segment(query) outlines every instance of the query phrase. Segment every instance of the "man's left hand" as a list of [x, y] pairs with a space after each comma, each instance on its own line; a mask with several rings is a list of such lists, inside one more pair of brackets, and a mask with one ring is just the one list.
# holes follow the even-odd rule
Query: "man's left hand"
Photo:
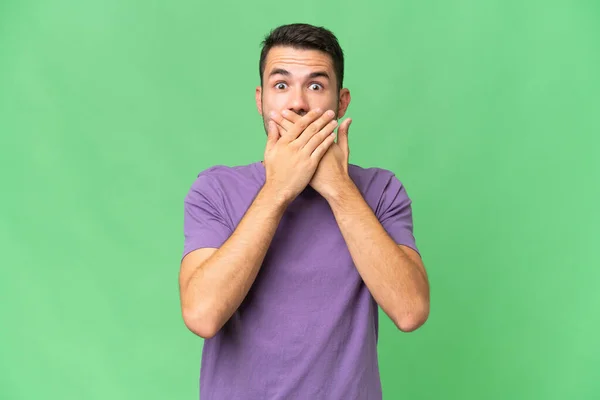
[[[321, 160], [317, 169], [309, 185], [328, 200], [336, 196], [349, 185], [353, 183], [348, 173], [349, 153], [348, 137], [349, 127], [352, 121], [351, 119], [346, 119], [339, 125], [337, 133], [337, 141], [333, 143]], [[301, 117], [293, 111], [288, 110], [284, 110], [273, 118], [278, 124], [281, 136], [284, 136], [286, 133]]]

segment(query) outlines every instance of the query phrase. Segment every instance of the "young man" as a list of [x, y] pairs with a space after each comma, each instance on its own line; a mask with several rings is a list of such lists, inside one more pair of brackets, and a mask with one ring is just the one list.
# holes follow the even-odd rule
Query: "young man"
[[[183, 319], [190, 330], [205, 339], [201, 367], [200, 398], [213, 400], [240, 399], [364, 400], [382, 398], [377, 356], [378, 306], [384, 311], [401, 331], [414, 331], [426, 321], [429, 311], [429, 284], [413, 235], [411, 202], [402, 184], [391, 171], [348, 165], [348, 134], [350, 118], [338, 125], [350, 102], [350, 92], [343, 87], [344, 56], [335, 36], [326, 29], [301, 23], [278, 27], [266, 37], [260, 59], [261, 84], [256, 90], [256, 103], [268, 136], [263, 161], [243, 166], [216, 166], [199, 173], [185, 200], [185, 242], [180, 274], [180, 288]], [[338, 126], [336, 142], [333, 132]]]

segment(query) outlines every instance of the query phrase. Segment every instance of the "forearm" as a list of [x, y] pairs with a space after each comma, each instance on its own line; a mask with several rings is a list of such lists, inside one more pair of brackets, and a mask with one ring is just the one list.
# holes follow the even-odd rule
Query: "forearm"
[[276, 201], [268, 187], [263, 187], [256, 197], [233, 233], [225, 243], [208, 259], [194, 271], [185, 288], [184, 306], [192, 316], [190, 319], [199, 320], [208, 336], [217, 332], [235, 312], [247, 294], [258, 273], [287, 204], [281, 201]]
[[406, 331], [414, 330], [424, 323], [429, 313], [429, 287], [426, 274], [420, 263], [416, 261], [389, 236], [354, 184], [350, 182], [328, 199], [331, 207], [355, 265], [364, 282], [379, 305], [401, 330]]

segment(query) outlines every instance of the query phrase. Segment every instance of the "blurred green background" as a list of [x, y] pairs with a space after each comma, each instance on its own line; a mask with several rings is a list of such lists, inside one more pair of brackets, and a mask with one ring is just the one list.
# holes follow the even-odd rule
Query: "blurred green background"
[[600, 399], [600, 233], [600, 41], [600, 3], [596, 1], [380, 1], [351, 4], [345, 1], [289, 3], [263, 2], [1, 0], [0, 5], [0, 218], [0, 399], [197, 399], [202, 340], [186, 330], [179, 313], [177, 276], [183, 241], [183, 199], [198, 172], [214, 164], [238, 165], [261, 160], [266, 138], [254, 103], [260, 41], [269, 30], [282, 23], [307, 22], [328, 27], [338, 36], [347, 58], [346, 81], [353, 97], [347, 116], [354, 118], [350, 139], [352, 163], [396, 171], [413, 200], [415, 234], [429, 272], [432, 289], [432, 312], [426, 325], [411, 334], [399, 333], [383, 313], [379, 349], [384, 399]]

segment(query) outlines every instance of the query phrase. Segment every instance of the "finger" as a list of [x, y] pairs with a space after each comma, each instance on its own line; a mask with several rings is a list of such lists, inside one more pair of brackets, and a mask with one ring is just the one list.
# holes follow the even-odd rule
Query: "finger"
[[279, 127], [280, 135], [282, 136], [287, 135], [289, 129], [292, 129], [295, 123], [302, 117], [293, 111], [285, 109], [281, 111], [280, 115], [275, 117], [280, 121], [277, 125]]
[[[322, 116], [323, 112], [321, 109], [315, 109], [310, 111], [306, 114], [297, 119], [297, 121], [288, 129], [286, 129], [287, 133], [286, 135], [289, 140], [294, 140], [298, 138], [304, 131], [308, 126]], [[283, 117], [281, 116], [279, 120], [283, 122]]]
[[297, 115], [300, 120], [300, 116], [297, 114], [287, 110], [282, 110], [281, 112], [271, 111], [271, 120], [275, 122], [282, 130], [284, 132], [281, 132], [282, 136], [287, 132], [289, 132], [294, 126], [294, 122], [286, 117], [292, 118], [288, 115], [291, 113]]
[[324, 126], [317, 134], [313, 135], [304, 147], [305, 150], [311, 155], [319, 145], [331, 135], [332, 135], [335, 140], [335, 135], [334, 131], [338, 124], [338, 121], [334, 119]]
[[323, 129], [333, 122], [335, 123], [334, 128], [337, 126], [337, 120], [334, 119], [335, 115], [335, 111], [329, 110], [320, 117], [315, 121], [310, 124], [294, 142], [301, 148], [305, 146], [309, 141]]
[[272, 121], [268, 121], [267, 133], [268, 135], [267, 145], [266, 147], [267, 151], [270, 151], [279, 139], [279, 133], [277, 125]]
[[318, 145], [314, 150], [310, 156], [320, 161], [323, 157], [327, 151], [335, 141], [335, 134], [336, 133], [332, 132], [320, 143]]
[[342, 123], [338, 129], [338, 138], [337, 142], [340, 147], [347, 153], [349, 152], [348, 139], [349, 128], [352, 122], [352, 119], [348, 118], [343, 122]]
[[289, 121], [292, 125], [296, 123], [297, 121], [301, 119], [301, 116], [295, 112], [290, 110], [285, 110], [285, 109], [281, 111], [281, 115], [283, 119]]
[[284, 137], [286, 133], [285, 129], [274, 121], [272, 119], [271, 121], [274, 125], [277, 130], [277, 135], [278, 133], [279, 138]]

